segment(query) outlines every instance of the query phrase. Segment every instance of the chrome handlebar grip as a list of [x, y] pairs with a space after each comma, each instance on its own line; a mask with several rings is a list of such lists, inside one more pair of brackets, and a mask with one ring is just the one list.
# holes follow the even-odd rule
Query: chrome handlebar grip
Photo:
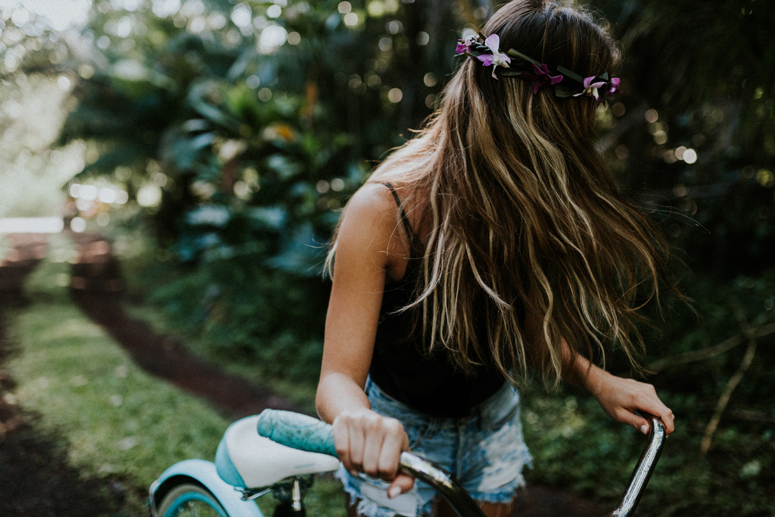
[[450, 476], [434, 464], [411, 453], [403, 452], [400, 457], [400, 466], [402, 471], [433, 486], [445, 499], [460, 517], [486, 517], [479, 506], [462, 486]]
[[626, 517], [632, 515], [638, 503], [658, 460], [665, 442], [666, 434], [664, 425], [658, 418], [648, 415], [644, 415], [651, 420], [650, 432], [648, 442], [644, 449], [632, 475], [626, 490], [615, 510], [611, 513], [609, 517]]

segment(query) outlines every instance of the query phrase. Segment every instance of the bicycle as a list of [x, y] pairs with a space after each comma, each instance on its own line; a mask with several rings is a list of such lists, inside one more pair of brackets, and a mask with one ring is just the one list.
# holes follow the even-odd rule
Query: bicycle
[[[278, 502], [273, 517], [306, 517], [303, 499], [315, 475], [335, 471], [338, 467], [331, 426], [312, 417], [287, 411], [265, 410], [259, 415], [244, 418], [232, 424], [227, 430], [217, 449], [215, 463], [202, 460], [184, 460], [167, 469], [150, 487], [148, 503], [153, 517], [170, 517], [184, 515], [230, 517], [264, 517], [254, 500], [270, 492]], [[447, 501], [460, 517], [485, 517], [480, 508], [462, 487], [448, 474], [433, 464], [410, 452], [403, 452], [400, 457], [401, 470], [433, 486]], [[619, 504], [607, 517], [623, 517], [632, 515], [660, 456], [666, 437], [664, 425], [658, 418], [650, 416], [651, 424], [648, 440]]]

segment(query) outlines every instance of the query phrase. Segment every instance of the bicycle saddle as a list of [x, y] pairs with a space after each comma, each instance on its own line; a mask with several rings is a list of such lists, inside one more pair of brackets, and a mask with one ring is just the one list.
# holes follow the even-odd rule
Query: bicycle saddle
[[329, 455], [303, 451], [285, 446], [258, 435], [257, 430], [258, 414], [238, 420], [227, 429], [217, 449], [215, 463], [218, 475], [226, 482], [236, 487], [253, 489], [271, 486], [287, 477], [328, 472], [338, 469], [339, 460]]

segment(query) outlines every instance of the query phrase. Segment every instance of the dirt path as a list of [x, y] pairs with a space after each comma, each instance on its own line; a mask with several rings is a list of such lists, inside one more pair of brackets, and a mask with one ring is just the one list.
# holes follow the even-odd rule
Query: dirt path
[[266, 408], [298, 410], [295, 405], [275, 394], [270, 390], [253, 384], [242, 378], [227, 374], [218, 368], [193, 356], [178, 342], [158, 335], [145, 323], [128, 317], [122, 306], [122, 281], [117, 260], [111, 255], [109, 242], [94, 234], [73, 234], [79, 254], [78, 264], [73, 264], [71, 290], [71, 297], [87, 316], [100, 325], [129, 353], [137, 364], [151, 374], [169, 381], [189, 392], [210, 401], [216, 408], [235, 418], [259, 413]]

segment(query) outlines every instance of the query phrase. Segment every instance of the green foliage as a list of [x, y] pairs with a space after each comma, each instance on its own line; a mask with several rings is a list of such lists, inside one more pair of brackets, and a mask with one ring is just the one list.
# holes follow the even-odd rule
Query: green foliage
[[299, 382], [317, 382], [322, 349], [322, 335], [319, 331], [323, 323], [325, 312], [325, 287], [319, 279], [300, 280], [280, 271], [269, 273], [247, 260], [205, 264], [189, 274], [180, 276], [155, 289], [148, 302], [164, 310], [166, 316], [177, 322], [178, 328], [185, 333], [193, 333], [198, 330], [201, 338], [207, 342], [211, 352], [232, 360], [256, 363], [265, 375], [284, 378]]
[[[243, 3], [209, 2], [188, 1], [173, 13], [159, 9], [127, 11], [100, 3], [83, 37], [93, 42], [92, 75], [82, 76], [73, 93], [78, 102], [61, 131], [60, 144], [87, 138], [98, 152], [74, 180], [87, 183], [100, 174], [131, 194], [125, 221], [137, 225], [137, 214], [169, 258], [192, 276], [164, 283], [151, 300], [196, 329], [230, 356], [251, 354], [272, 369], [278, 355], [294, 355], [318, 364], [327, 289], [318, 281], [326, 243], [346, 199], [365, 179], [369, 160], [378, 160], [387, 148], [398, 143], [398, 128], [419, 123], [441, 86], [436, 78], [448, 72], [452, 59], [432, 60], [456, 34], [448, 33], [421, 49], [423, 19], [438, 25], [452, 16], [448, 7], [438, 12], [399, 2], [380, 3], [381, 9], [355, 5], [351, 13], [334, 2]], [[129, 35], [116, 38], [118, 24], [132, 28]], [[309, 375], [313, 367], [303, 366], [296, 375]], [[403, 99], [400, 105], [394, 104], [396, 90]], [[298, 319], [307, 325], [287, 325]]]
[[604, 148], [625, 189], [633, 193], [661, 222], [666, 233], [693, 271], [709, 273], [726, 282], [740, 274], [755, 276], [772, 265], [771, 251], [775, 246], [774, 176], [775, 162], [775, 92], [773, 74], [775, 67], [775, 46], [770, 35], [770, 21], [775, 15], [775, 3], [747, 0], [727, 0], [711, 3], [694, 0], [629, 0], [602, 0], [593, 2], [612, 23], [612, 30], [622, 43], [624, 57], [621, 69], [623, 92], [604, 121]]

